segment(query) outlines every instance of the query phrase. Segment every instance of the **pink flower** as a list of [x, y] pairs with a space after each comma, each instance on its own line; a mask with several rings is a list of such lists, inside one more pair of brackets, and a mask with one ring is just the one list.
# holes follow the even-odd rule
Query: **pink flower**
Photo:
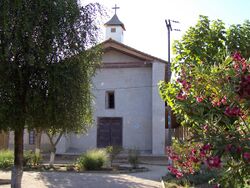
[[208, 127], [209, 129], [208, 125], [204, 125], [204, 127], [203, 127], [205, 131], [208, 131]]
[[244, 75], [246, 76], [241, 76], [241, 80], [239, 85], [237, 89], [237, 92], [241, 98], [249, 98], [250, 94], [250, 75]]
[[188, 91], [191, 87], [191, 84], [185, 80], [177, 79], [177, 82], [181, 83], [183, 88]]
[[236, 61], [241, 61], [242, 59], [242, 57], [240, 53], [239, 52], [235, 52], [232, 56], [233, 60]]
[[179, 170], [176, 174], [176, 178], [178, 179], [182, 177], [183, 177], [183, 172], [182, 174]]
[[168, 166], [167, 168], [170, 172], [176, 176], [176, 178], [181, 178], [183, 175], [184, 174], [177, 169], [171, 166]]
[[244, 72], [248, 69], [247, 68], [246, 60], [244, 59], [241, 60], [242, 71]]
[[179, 156], [175, 154], [171, 154], [169, 157], [170, 159], [174, 161], [179, 160]]
[[221, 99], [221, 102], [224, 106], [227, 102], [227, 97], [225, 96]]
[[231, 117], [236, 117], [241, 115], [241, 111], [239, 107], [232, 107], [232, 108], [228, 106], [228, 108], [227, 106], [224, 113], [228, 116]]
[[202, 150], [200, 152], [200, 156], [203, 157], [207, 156], [206, 155], [206, 152]]
[[190, 159], [192, 162], [197, 163], [199, 162], [199, 159], [194, 156], [191, 156]]
[[211, 102], [213, 107], [219, 106], [218, 107], [221, 105], [221, 101], [215, 100]]
[[219, 156], [216, 156], [212, 157], [208, 157], [206, 163], [207, 161], [207, 165], [210, 167], [219, 168], [221, 165], [221, 160]]
[[220, 188], [221, 187], [220, 184], [218, 184], [213, 187], [215, 188]]
[[227, 152], [231, 152], [234, 146], [232, 144], [228, 144], [225, 149]]
[[205, 144], [201, 149], [206, 151], [211, 149], [212, 145], [211, 147], [211, 144], [207, 143], [209, 144]]
[[196, 97], [196, 101], [200, 103], [201, 102], [204, 100], [202, 97]]
[[186, 82], [188, 81], [184, 80], [180, 82], [182, 83], [182, 85], [184, 86], [188, 83]]
[[248, 162], [250, 162], [250, 153], [248, 152], [244, 152], [243, 154], [243, 158]]
[[185, 94], [181, 91], [180, 91], [178, 95], [175, 97], [179, 100], [186, 100], [187, 99], [187, 95]]
[[192, 149], [191, 152], [192, 155], [195, 155], [197, 153], [196, 149]]
[[201, 157], [205, 157], [206, 155], [211, 149], [212, 148], [211, 144], [207, 143], [209, 144], [206, 144], [203, 146], [202, 147], [200, 150], [200, 155]]
[[242, 147], [240, 146], [238, 146], [236, 150], [238, 152], [236, 153], [241, 153], [242, 151]]

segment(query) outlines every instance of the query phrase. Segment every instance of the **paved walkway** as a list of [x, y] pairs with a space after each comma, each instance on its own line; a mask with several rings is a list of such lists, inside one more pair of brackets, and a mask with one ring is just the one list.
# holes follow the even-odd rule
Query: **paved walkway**
[[[150, 169], [150, 171], [146, 172], [142, 172], [126, 174], [115, 174], [93, 173], [73, 173], [63, 172], [59, 173], [53, 172], [24, 172], [22, 186], [24, 188], [157, 188], [161, 187], [160, 180], [161, 177], [166, 174], [166, 166], [146, 165], [142, 165]], [[6, 172], [0, 171], [0, 179], [10, 179], [10, 172]], [[9, 188], [11, 185], [1, 185], [0, 188]]]

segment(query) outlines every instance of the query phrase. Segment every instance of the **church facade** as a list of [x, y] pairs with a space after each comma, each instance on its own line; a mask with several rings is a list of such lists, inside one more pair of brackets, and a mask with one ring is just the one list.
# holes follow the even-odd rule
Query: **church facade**
[[[94, 99], [93, 103], [94, 115], [94, 124], [87, 134], [83, 135], [78, 135], [70, 133], [62, 137], [57, 146], [57, 154], [74, 153], [80, 153], [93, 148], [100, 148], [112, 145], [117, 145], [127, 149], [137, 149], [146, 154], [161, 155], [165, 154], [165, 102], [160, 98], [157, 85], [160, 80], [164, 80], [165, 73], [166, 61], [135, 49], [128, 46], [123, 43], [123, 38], [125, 30], [124, 24], [120, 21], [115, 13], [113, 17], [105, 24], [106, 30], [106, 40], [101, 44], [104, 51], [102, 58], [102, 65], [93, 79], [93, 89]], [[43, 144], [48, 144], [45, 137], [43, 137]], [[25, 141], [26, 146], [30, 144]], [[29, 138], [29, 133], [25, 135]], [[27, 137], [26, 141], [31, 140]]]

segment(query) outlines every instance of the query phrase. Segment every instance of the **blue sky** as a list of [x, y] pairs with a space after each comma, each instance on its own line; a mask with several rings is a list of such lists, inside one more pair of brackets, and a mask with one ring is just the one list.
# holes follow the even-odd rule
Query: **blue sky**
[[[181, 29], [181, 32], [172, 32], [171, 37], [173, 39], [180, 39], [181, 37], [189, 27], [195, 25], [198, 19], [199, 15], [205, 15], [212, 19], [220, 19], [227, 24], [226, 26], [233, 24], [243, 23], [244, 20], [250, 19], [250, 0], [152, 0], [81, 0], [82, 3], [97, 2], [103, 5], [107, 10], [110, 17], [112, 17], [115, 12], [111, 9], [116, 3], [120, 8], [117, 12], [119, 19], [125, 24], [126, 30], [124, 37], [124, 43], [139, 50], [164, 59], [167, 60], [167, 31], [165, 23], [165, 19], [172, 19], [180, 21], [180, 24], [173, 25], [174, 28]], [[104, 22], [108, 20], [105, 18]]]

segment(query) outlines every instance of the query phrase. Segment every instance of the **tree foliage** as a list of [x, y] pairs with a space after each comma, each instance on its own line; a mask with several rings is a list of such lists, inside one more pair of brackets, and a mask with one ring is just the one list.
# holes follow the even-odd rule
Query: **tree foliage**
[[98, 26], [95, 20], [102, 9], [99, 4], [89, 4], [84, 7], [80, 7], [77, 0], [24, 0], [12, 1], [2, 0], [0, 3], [0, 110], [0, 130], [15, 130], [15, 164], [18, 168], [17, 172], [18, 182], [12, 187], [20, 187], [22, 166], [22, 154], [23, 142], [22, 136], [24, 128], [55, 128], [64, 129], [68, 128], [78, 130], [91, 121], [91, 96], [90, 92], [91, 84], [91, 77], [94, 73], [100, 57], [100, 53], [99, 49], [89, 48], [97, 43], [98, 30]]
[[[86, 115], [90, 113], [90, 79], [94, 72], [100, 53], [95, 50], [86, 51], [87, 47], [96, 44], [98, 29], [94, 21], [95, 17], [91, 15], [100, 9], [99, 5], [93, 4], [80, 8], [76, 1], [71, 0], [65, 1], [58, 0], [56, 1], [18, 1], [14, 3], [7, 1], [1, 2], [0, 17], [1, 22], [0, 29], [0, 52], [1, 50], [0, 59], [1, 64], [0, 98], [1, 103], [0, 112], [0, 125], [2, 129], [12, 129], [23, 128], [20, 125], [20, 119], [24, 119], [30, 121], [26, 125], [33, 127], [39, 126], [46, 127], [57, 126], [62, 127], [65, 125], [74, 127], [81, 119], [89, 120]], [[77, 117], [78, 121], [69, 121]]]

